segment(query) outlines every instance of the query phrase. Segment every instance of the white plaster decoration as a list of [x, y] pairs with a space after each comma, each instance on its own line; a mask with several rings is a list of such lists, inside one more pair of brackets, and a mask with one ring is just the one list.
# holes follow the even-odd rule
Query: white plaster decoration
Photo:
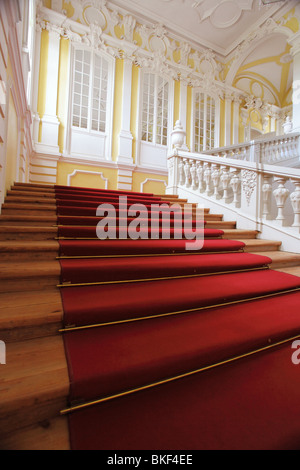
[[250, 205], [252, 195], [256, 187], [257, 183], [257, 176], [255, 172], [247, 170], [243, 170], [241, 174], [242, 180], [242, 186], [248, 205]]
[[83, 170], [75, 169], [72, 173], [68, 175], [67, 180], [67, 185], [70, 186], [71, 186], [72, 178], [78, 174], [83, 174], [98, 175], [103, 182], [104, 180], [105, 185], [105, 189], [108, 189], [108, 184], [109, 180], [103, 176], [103, 173], [101, 172], [87, 171]]

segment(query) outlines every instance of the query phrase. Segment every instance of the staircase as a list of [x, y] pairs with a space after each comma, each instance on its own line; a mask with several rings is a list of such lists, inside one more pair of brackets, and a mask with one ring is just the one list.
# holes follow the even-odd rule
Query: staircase
[[[0, 268], [0, 339], [6, 343], [7, 353], [7, 364], [1, 367], [0, 389], [2, 398], [0, 406], [0, 449], [35, 450], [69, 449], [69, 442], [67, 418], [59, 414], [62, 409], [66, 408], [69, 389], [69, 381], [63, 341], [58, 331], [62, 325], [63, 310], [58, 285], [60, 281], [60, 265], [57, 259], [58, 249], [56, 219], [56, 207], [53, 187], [48, 186], [18, 183], [7, 193], [0, 218], [0, 251], [1, 255]], [[271, 268], [300, 276], [300, 254], [290, 253], [280, 251], [281, 241], [261, 240], [257, 231], [237, 229], [235, 221], [223, 221], [223, 214], [211, 214], [207, 208], [205, 216], [207, 228], [220, 229], [224, 231], [224, 238], [240, 240], [246, 244], [245, 251], [265, 255], [272, 259]], [[162, 199], [183, 205], [188, 202], [175, 196], [163, 195]], [[191, 211], [195, 213], [196, 205], [191, 204]]]

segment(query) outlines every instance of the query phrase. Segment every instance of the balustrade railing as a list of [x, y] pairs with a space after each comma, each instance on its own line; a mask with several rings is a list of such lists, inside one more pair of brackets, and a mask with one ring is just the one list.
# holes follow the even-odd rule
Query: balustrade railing
[[[188, 198], [190, 202], [197, 202], [204, 204], [209, 199], [211, 209], [221, 209], [229, 217], [233, 216], [241, 222], [241, 228], [257, 228], [266, 235], [276, 232], [287, 235], [288, 245], [284, 247], [293, 251], [300, 251], [300, 169], [270, 165], [259, 162], [248, 161], [232, 158], [203, 154], [193, 154], [176, 149], [168, 159], [169, 181], [167, 192], [171, 194], [178, 194]], [[265, 142], [265, 155], [267, 155], [269, 143]]]
[[214, 149], [205, 152], [208, 155], [213, 155], [226, 158], [230, 158], [239, 160], [259, 163], [283, 165], [287, 163], [291, 166], [294, 164], [300, 164], [300, 133], [291, 133], [280, 136], [269, 137], [251, 141], [241, 144]]

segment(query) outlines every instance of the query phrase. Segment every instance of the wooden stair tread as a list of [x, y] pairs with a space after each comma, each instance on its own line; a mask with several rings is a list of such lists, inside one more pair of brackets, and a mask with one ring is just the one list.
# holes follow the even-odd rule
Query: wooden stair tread
[[52, 261], [39, 261], [27, 262], [17, 263], [19, 262], [1, 263], [0, 261], [0, 280], [11, 278], [17, 279], [30, 277], [51, 276], [60, 276], [60, 265], [58, 261], [54, 260]]
[[20, 223], [21, 222], [25, 222], [38, 223], [36, 224], [43, 222], [43, 223], [56, 224], [57, 218], [56, 216], [44, 216], [42, 215], [38, 216], [18, 215], [9, 215], [1, 214], [0, 217], [0, 222], [5, 223], [10, 223], [13, 221]]
[[52, 211], [56, 211], [56, 205], [44, 204], [37, 204], [23, 203], [25, 204], [19, 203], [14, 203], [16, 202], [9, 203], [5, 202], [2, 206], [3, 210], [6, 209], [21, 209], [25, 211], [26, 210], [39, 210]]
[[280, 241], [269, 240], [255, 239], [235, 239], [244, 243], [245, 243], [244, 251], [247, 252], [251, 252], [256, 250], [259, 251], [273, 251], [277, 249], [281, 246], [282, 242]]
[[49, 251], [53, 252], [58, 251], [59, 247], [58, 242], [54, 240], [40, 241], [29, 241], [31, 240], [21, 241], [10, 240], [6, 241], [0, 241], [0, 253], [6, 252], [10, 252], [29, 251], [29, 252], [36, 251]]
[[224, 232], [223, 238], [226, 239], [226, 238], [230, 239], [234, 239], [243, 237], [244, 238], [255, 239], [259, 232], [255, 230], [251, 230], [233, 229], [224, 229], [226, 228], [222, 229]]
[[285, 273], [290, 274], [295, 276], [300, 277], [300, 265], [298, 266], [282, 268], [278, 268], [275, 270]]
[[40, 338], [22, 342], [7, 344], [6, 355], [6, 366], [1, 370], [0, 391], [1, 395], [0, 410], [0, 421], [5, 424], [0, 425], [0, 436], [20, 427], [41, 421], [46, 418], [57, 417], [61, 409], [66, 404], [69, 391], [69, 378], [62, 336], [51, 336], [53, 337]]
[[49, 205], [56, 204], [56, 200], [52, 195], [52, 198], [46, 198], [38, 196], [34, 196], [30, 195], [26, 196], [12, 196], [10, 195], [5, 198], [5, 204], [9, 204], [16, 203], [22, 204], [24, 203], [29, 204], [33, 203], [36, 204]]
[[[281, 268], [300, 265], [300, 254], [282, 251], [277, 250], [279, 251], [271, 251], [266, 254], [266, 256], [270, 257], [272, 259], [272, 263], [271, 267], [275, 269], [278, 267], [282, 267]], [[255, 253], [254, 251], [254, 254], [262, 254], [260, 253]]]
[[40, 226], [42, 227], [36, 226], [34, 227], [18, 225], [19, 226], [4, 225], [0, 225], [0, 233], [5, 233], [9, 232], [20, 233], [25, 232], [32, 233], [30, 232], [37, 233], [35, 232], [49, 233], [53, 234], [53, 237], [56, 236], [57, 231], [57, 227], [48, 227]]
[[0, 450], [9, 450], [30, 451], [39, 450], [43, 451], [52, 450], [57, 450], [66, 451], [71, 450], [70, 445], [69, 435], [68, 418], [64, 416], [60, 416], [50, 420], [43, 421], [31, 426], [16, 430], [3, 437], [0, 443]]
[[30, 191], [26, 190], [18, 189], [12, 189], [7, 191], [7, 197], [9, 196], [18, 197], [16, 196], [25, 197], [27, 198], [31, 193], [33, 197], [49, 198], [53, 198], [54, 196], [54, 192], [51, 191], [51, 192], [48, 191], [46, 192], [42, 190], [39, 191], [39, 190], [32, 191], [32, 194]]
[[15, 182], [13, 187], [15, 188], [22, 187], [30, 189], [38, 188], [42, 188], [42, 189], [55, 191], [55, 185], [51, 184], [30, 183], [17, 182]]

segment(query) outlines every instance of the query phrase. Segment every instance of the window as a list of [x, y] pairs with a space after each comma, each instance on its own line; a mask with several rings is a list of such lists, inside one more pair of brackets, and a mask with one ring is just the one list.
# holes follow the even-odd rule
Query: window
[[166, 146], [168, 137], [169, 91], [169, 85], [168, 81], [161, 77], [151, 73], [145, 73], [143, 83], [142, 121], [142, 140], [144, 141]]
[[108, 72], [108, 63], [104, 58], [97, 54], [87, 50], [75, 50], [74, 59], [73, 101], [72, 114], [72, 126], [77, 128], [84, 129], [88, 131], [106, 132], [107, 112]]
[[194, 109], [194, 151], [198, 153], [202, 152], [202, 151], [211, 149], [215, 147], [215, 134], [216, 116], [216, 112], [215, 99], [211, 97], [205, 93], [199, 92], [195, 92]]

